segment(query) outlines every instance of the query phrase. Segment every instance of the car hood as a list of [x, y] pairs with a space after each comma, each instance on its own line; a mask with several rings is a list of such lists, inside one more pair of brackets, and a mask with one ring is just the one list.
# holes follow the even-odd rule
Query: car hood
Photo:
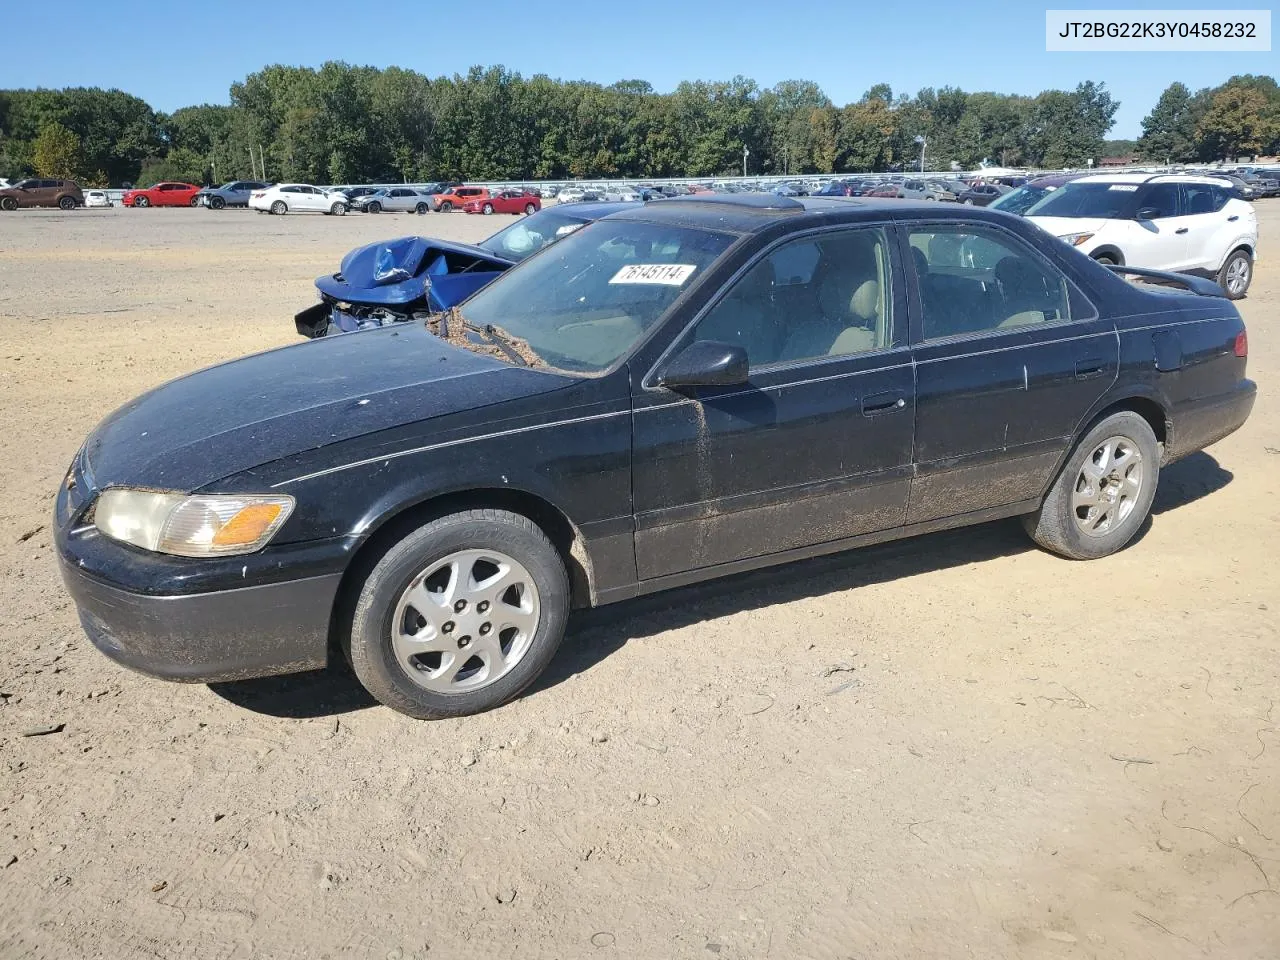
[[1037, 216], [1030, 216], [1025, 218], [1056, 237], [1063, 237], [1071, 234], [1086, 233], [1098, 233], [1109, 221], [1104, 218], [1081, 218]]
[[231, 361], [169, 382], [139, 397], [112, 413], [92, 432], [85, 446], [86, 463], [96, 488], [125, 485], [190, 492], [224, 478], [276, 460], [368, 434], [562, 387], [571, 379], [519, 367], [448, 344], [428, 332], [422, 323], [409, 323], [347, 335], [320, 338]]
[[422, 269], [424, 260], [430, 252], [436, 254], [451, 252], [496, 262], [510, 266], [513, 262], [486, 249], [476, 246], [417, 236], [407, 236], [388, 241], [377, 242], [352, 250], [341, 261], [340, 272], [348, 287], [354, 289], [366, 289], [397, 284], [417, 275]]

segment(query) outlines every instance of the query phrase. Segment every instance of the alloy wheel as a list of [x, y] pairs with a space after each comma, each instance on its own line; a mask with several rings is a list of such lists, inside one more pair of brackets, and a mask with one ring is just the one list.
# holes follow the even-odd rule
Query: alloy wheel
[[1072, 512], [1079, 529], [1088, 536], [1099, 537], [1110, 533], [1130, 516], [1142, 493], [1144, 478], [1143, 457], [1136, 443], [1124, 436], [1113, 436], [1100, 443], [1085, 460], [1078, 475], [1072, 495]]

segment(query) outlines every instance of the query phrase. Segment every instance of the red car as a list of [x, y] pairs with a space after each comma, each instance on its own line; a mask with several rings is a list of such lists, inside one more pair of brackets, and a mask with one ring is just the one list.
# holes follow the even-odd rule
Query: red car
[[187, 183], [175, 182], [162, 182], [147, 188], [129, 190], [124, 193], [122, 200], [123, 205], [129, 207], [170, 206], [197, 206], [196, 195], [201, 188]]
[[517, 189], [508, 189], [490, 195], [486, 197], [469, 200], [463, 204], [463, 210], [470, 214], [480, 213], [486, 215], [495, 213], [522, 214], [530, 215], [541, 209], [541, 199], [539, 195], [527, 190]]

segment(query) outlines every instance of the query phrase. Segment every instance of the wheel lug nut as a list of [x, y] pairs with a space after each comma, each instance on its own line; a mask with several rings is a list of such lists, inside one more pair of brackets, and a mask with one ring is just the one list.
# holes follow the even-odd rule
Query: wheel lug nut
[[466, 608], [467, 604], [465, 600], [460, 599], [454, 604], [454, 608], [455, 612], [459, 613], [463, 612]]
[[455, 624], [451, 620], [443, 624], [441, 629], [443, 633], [448, 634], [453, 632]]
[[458, 648], [461, 649], [467, 647], [470, 643], [472, 639], [468, 636], [464, 636], [458, 639], [457, 644]]
[[482, 614], [488, 611], [490, 605], [488, 601], [481, 601], [477, 606], [477, 612]]
[[479, 633], [482, 635], [486, 635], [490, 632], [492, 628], [490, 623], [486, 622], [487, 623], [483, 623], [479, 629]]

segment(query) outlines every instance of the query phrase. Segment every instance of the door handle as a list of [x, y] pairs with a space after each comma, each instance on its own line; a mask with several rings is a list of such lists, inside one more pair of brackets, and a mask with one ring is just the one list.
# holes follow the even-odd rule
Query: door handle
[[1189, 228], [1185, 227], [1181, 227], [1174, 231], [1177, 234], [1186, 234]]
[[1228, 222], [1234, 222], [1238, 220], [1239, 219], [1238, 215], [1233, 215], [1227, 218]]
[[1075, 378], [1078, 380], [1085, 380], [1097, 377], [1102, 375], [1106, 367], [1105, 361], [1100, 358], [1086, 358], [1088, 359], [1077, 360], [1075, 364]]
[[902, 391], [888, 391], [874, 394], [864, 395], [861, 402], [861, 407], [863, 415], [868, 417], [891, 412], [905, 408], [906, 401]]

